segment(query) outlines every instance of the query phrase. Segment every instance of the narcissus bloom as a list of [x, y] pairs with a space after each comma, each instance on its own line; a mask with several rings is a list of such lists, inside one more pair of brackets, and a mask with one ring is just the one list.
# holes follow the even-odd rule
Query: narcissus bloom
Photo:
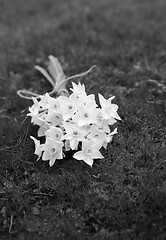
[[87, 95], [85, 91], [85, 86], [83, 83], [82, 86], [80, 82], [77, 84], [76, 84], [72, 82], [72, 87], [74, 87], [69, 89], [78, 96], [85, 95]]
[[63, 130], [62, 132], [61, 128], [52, 126], [45, 132], [45, 136], [48, 137], [52, 138], [57, 141], [61, 141], [61, 139], [63, 136]]
[[66, 134], [62, 137], [62, 140], [67, 139], [65, 140], [69, 140], [70, 146], [71, 149], [73, 150], [77, 149], [79, 142], [83, 141], [85, 138], [85, 136], [87, 133], [86, 129], [82, 127], [78, 126], [78, 124], [76, 123], [65, 122], [63, 125], [65, 129]]
[[117, 112], [118, 108], [118, 105], [114, 104], [113, 105], [111, 101], [115, 98], [113, 97], [112, 97], [107, 100], [100, 94], [98, 94], [99, 96], [100, 106], [101, 104], [103, 116], [106, 119], [110, 119], [110, 117], [116, 119], [121, 120], [121, 119]]
[[56, 111], [50, 110], [49, 109], [48, 114], [45, 120], [50, 123], [51, 123], [52, 126], [57, 126], [62, 124], [63, 117], [62, 114], [57, 113]]
[[84, 140], [82, 143], [82, 149], [83, 150], [79, 151], [73, 155], [74, 158], [78, 160], [82, 160], [86, 163], [92, 167], [93, 163], [94, 158], [95, 159], [99, 159], [104, 158], [100, 152], [99, 150], [99, 146], [92, 140], [88, 141], [90, 140]]
[[76, 113], [78, 109], [76, 95], [73, 94], [68, 97], [64, 96], [60, 97], [59, 103], [60, 101], [60, 106], [61, 106], [58, 112], [62, 114], [63, 116], [63, 120], [65, 121], [71, 118], [72, 118], [72, 116]]
[[56, 159], [62, 159], [63, 157], [62, 151], [63, 143], [55, 140], [52, 138], [48, 137], [47, 139], [46, 137], [46, 141], [45, 144], [42, 146], [41, 150], [43, 151], [42, 160], [45, 161], [49, 161], [49, 165], [51, 166], [55, 163]]
[[47, 102], [47, 103], [44, 107], [47, 109], [57, 111], [60, 107], [59, 99], [57, 99], [50, 97], [48, 93], [45, 94], [45, 98]]
[[73, 117], [72, 119], [73, 121], [78, 123], [79, 126], [87, 125], [89, 124], [96, 123], [97, 119], [96, 121], [96, 108], [94, 108], [93, 103], [92, 105], [90, 101], [89, 103], [86, 104], [86, 106], [80, 106], [77, 112]]
[[100, 144], [100, 148], [102, 147], [104, 143], [107, 139], [107, 134], [101, 129], [99, 129], [97, 125], [92, 124], [90, 127], [88, 136], [87, 137], [87, 138], [92, 140], [98, 144], [99, 146]]

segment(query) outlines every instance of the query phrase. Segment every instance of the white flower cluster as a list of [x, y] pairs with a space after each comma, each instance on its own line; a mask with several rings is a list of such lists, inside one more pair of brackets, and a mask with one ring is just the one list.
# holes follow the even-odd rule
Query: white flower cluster
[[37, 132], [39, 138], [44, 136], [45, 143], [41, 143], [41, 141], [31, 136], [31, 138], [35, 144], [35, 154], [38, 155], [38, 159], [42, 158], [43, 161], [49, 161], [49, 165], [51, 166], [55, 163], [56, 159], [63, 159], [66, 151], [73, 150], [77, 150], [73, 157], [78, 160], [82, 160], [92, 167], [94, 161], [92, 160], [104, 158], [100, 152], [101, 147], [107, 148], [108, 143], [113, 139], [113, 135], [117, 133], [117, 127], [112, 133], [110, 130], [110, 125], [113, 125], [120, 118], [117, 112], [118, 106], [112, 103], [113, 97], [112, 97], [107, 100], [100, 94], [97, 95], [99, 96], [100, 108], [96, 103], [94, 94], [87, 95], [84, 85], [72, 83], [73, 88], [71, 88], [72, 93], [69, 97], [65, 96], [60, 96], [56, 98], [52, 98], [47, 92], [45, 95], [40, 96], [40, 101], [32, 97], [34, 104], [29, 108], [29, 112], [27, 115], [31, 117], [31, 122], [34, 124], [39, 126], [38, 133]]

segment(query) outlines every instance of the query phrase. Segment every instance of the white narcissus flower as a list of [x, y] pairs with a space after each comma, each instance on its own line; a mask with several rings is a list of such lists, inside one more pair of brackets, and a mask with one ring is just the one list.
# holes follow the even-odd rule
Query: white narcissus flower
[[74, 89], [70, 88], [73, 93], [71, 94], [74, 94], [78, 105], [85, 105], [89, 103], [90, 101], [92, 106], [93, 104], [93, 107], [97, 107], [97, 105], [95, 101], [95, 95], [93, 94], [87, 95], [86, 91], [85, 93], [85, 87], [83, 83], [81, 86], [80, 82], [78, 85], [74, 83], [72, 83], [73, 87], [73, 88]]
[[75, 94], [71, 94], [69, 97], [63, 96], [60, 97], [59, 101], [61, 106], [58, 112], [62, 114], [63, 116], [63, 120], [65, 121], [71, 118], [72, 118], [72, 116], [76, 113], [78, 108], [77, 103], [76, 95]]
[[51, 97], [50, 96], [47, 92], [45, 95], [47, 101], [47, 105], [46, 103], [45, 108], [47, 108], [49, 111], [50, 109], [56, 111], [60, 108], [59, 98], [55, 98]]
[[103, 157], [99, 150], [100, 146], [99, 146], [92, 140], [84, 140], [82, 143], [82, 150], [77, 152], [73, 155], [74, 158], [78, 160], [82, 160], [86, 163], [92, 167], [93, 163], [94, 158], [95, 159], [99, 159], [103, 158]]
[[78, 105], [83, 106], [85, 106], [90, 103], [91, 105], [91, 107], [96, 108], [97, 106], [95, 99], [95, 95], [94, 94], [86, 95], [83, 94], [79, 96], [77, 100], [78, 100]]
[[50, 123], [51, 123], [52, 126], [60, 126], [62, 123], [63, 119], [62, 114], [57, 113], [57, 112], [50, 109], [48, 112], [48, 114], [45, 120]]
[[113, 97], [112, 97], [107, 100], [100, 94], [99, 95], [98, 93], [99, 97], [100, 104], [102, 108], [101, 110], [103, 114], [103, 116], [105, 119], [114, 118], [120, 120], [121, 120], [121, 119], [117, 112], [118, 108], [118, 105], [114, 104], [111, 103], [111, 101], [115, 98]]
[[42, 154], [42, 150], [43, 144], [40, 144], [40, 141], [35, 138], [32, 136], [29, 137], [34, 141], [35, 145], [35, 150], [34, 154], [36, 154], [38, 156], [37, 161], [39, 160]]
[[97, 122], [96, 117], [97, 111], [96, 113], [96, 108], [94, 108], [93, 103], [92, 105], [90, 101], [89, 103], [85, 105], [87, 106], [80, 106], [77, 113], [73, 116], [72, 120], [75, 122], [77, 122], [79, 126], [89, 125], [90, 124], [95, 123]]
[[46, 137], [50, 137], [57, 141], [61, 141], [61, 139], [63, 136], [63, 131], [58, 127], [51, 126], [45, 133], [45, 134]]
[[39, 114], [39, 108], [37, 107], [34, 106], [36, 105], [32, 105], [32, 107], [29, 107], [29, 113], [26, 115], [31, 117], [31, 123], [35, 124], [40, 126], [41, 122], [40, 119], [38, 122]]
[[85, 89], [85, 85], [83, 83], [82, 86], [80, 82], [77, 84], [72, 82], [72, 87], [74, 87], [69, 89], [78, 96], [83, 95], [81, 94], [86, 95]]
[[107, 134], [102, 130], [98, 128], [98, 126], [93, 124], [93, 125], [90, 126], [89, 133], [87, 137], [89, 139], [91, 139], [96, 143], [101, 146], [100, 148], [102, 147], [104, 143], [107, 139]]
[[46, 112], [42, 110], [42, 109], [39, 103], [36, 98], [33, 97], [32, 99], [34, 103], [31, 108], [30, 106], [29, 109], [29, 113], [26, 115], [29, 116], [31, 117], [31, 123], [33, 123], [35, 125], [41, 126], [45, 121]]
[[62, 140], [69, 140], [70, 146], [71, 149], [73, 150], [77, 149], [79, 142], [84, 140], [87, 133], [86, 129], [82, 127], [79, 127], [77, 123], [64, 122], [63, 125], [65, 129], [66, 134], [62, 137]]
[[56, 159], [62, 159], [63, 157], [62, 149], [63, 145], [63, 143], [55, 140], [49, 137], [47, 139], [46, 137], [46, 141], [45, 143], [41, 149], [43, 151], [44, 151], [42, 156], [42, 160], [45, 161], [49, 161], [50, 168], [55, 163]]
[[29, 107], [30, 114], [29, 112], [28, 114], [26, 115], [31, 117], [31, 123], [33, 123], [35, 125], [41, 126], [43, 124], [44, 120], [38, 116], [40, 115], [34, 111], [33, 113]]

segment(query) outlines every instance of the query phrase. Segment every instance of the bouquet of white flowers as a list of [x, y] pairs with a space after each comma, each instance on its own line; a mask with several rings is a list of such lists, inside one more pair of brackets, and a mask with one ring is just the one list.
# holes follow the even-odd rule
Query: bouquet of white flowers
[[72, 83], [73, 87], [71, 89], [72, 93], [69, 97], [65, 96], [60, 96], [56, 98], [52, 98], [48, 93], [42, 96], [40, 100], [33, 98], [34, 104], [29, 109], [30, 113], [26, 114], [31, 117], [31, 123], [39, 126], [38, 133], [38, 137], [45, 136], [45, 143], [41, 145], [40, 141], [31, 136], [34, 141], [36, 147], [35, 154], [38, 155], [38, 159], [41, 157], [44, 161], [48, 160], [51, 167], [57, 159], [61, 159], [65, 156], [65, 152], [71, 150], [78, 150], [78, 146], [81, 146], [81, 150], [77, 152], [72, 156], [76, 159], [85, 161], [88, 165], [92, 166], [94, 158], [103, 158], [100, 152], [101, 147], [107, 148], [107, 144], [113, 139], [113, 135], [117, 133], [117, 128], [111, 133], [109, 125], [113, 125], [116, 121], [116, 119], [120, 119], [119, 115], [117, 114], [118, 106], [112, 103], [113, 97], [112, 97], [107, 100], [100, 94], [99, 95], [100, 108], [97, 106], [94, 94], [87, 95], [85, 91], [85, 87], [84, 85]]
[[[66, 79], [61, 66], [58, 60], [51, 55], [50, 60], [49, 71], [50, 75], [42, 68], [38, 66], [35, 68], [42, 73], [53, 86], [53, 89], [51, 93], [47, 93], [43, 95], [37, 95], [30, 92], [22, 91], [17, 92], [21, 97], [24, 93], [30, 94], [34, 104], [29, 108], [29, 112], [27, 115], [31, 117], [31, 121], [34, 125], [38, 125], [39, 127], [37, 134], [40, 141], [32, 136], [31, 137], [35, 144], [35, 153], [38, 157], [38, 161], [40, 158], [44, 161], [49, 161], [49, 165], [52, 166], [57, 159], [63, 159], [67, 151], [74, 150], [73, 159], [82, 160], [92, 167], [94, 159], [101, 159], [103, 157], [99, 150], [103, 147], [107, 148], [108, 143], [112, 141], [113, 135], [117, 133], [117, 127], [111, 133], [110, 126], [114, 124], [119, 120], [121, 120], [117, 112], [118, 106], [112, 103], [113, 97], [112, 97], [107, 100], [100, 94], [98, 94], [100, 106], [97, 105], [94, 94], [87, 95], [84, 84], [72, 82], [71, 95], [65, 85], [66, 81], [74, 78], [75, 77], [85, 75], [83, 74], [79, 74]], [[51, 97], [51, 94], [56, 92], [60, 95], [56, 98]], [[43, 136], [45, 141], [43, 144]]]

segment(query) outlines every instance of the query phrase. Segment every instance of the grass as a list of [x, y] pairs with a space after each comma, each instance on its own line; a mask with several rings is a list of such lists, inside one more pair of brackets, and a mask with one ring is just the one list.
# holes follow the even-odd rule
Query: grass
[[[131, 0], [122, 1], [108, 0], [89, 1], [73, 0], [54, 1], [48, 0], [31, 0], [27, 2], [19, 0], [0, 1], [0, 137], [0, 239], [4, 240], [9, 239], [29, 240], [76, 239], [110, 240], [123, 239], [166, 239], [166, 233], [166, 105], [166, 70], [165, 66], [166, 54], [166, 21], [165, 10], [166, 4], [164, 0], [143, 1]], [[104, 153], [105, 159], [96, 161], [92, 169], [85, 164], [69, 157], [65, 160], [59, 161], [51, 168], [42, 161], [36, 162], [33, 143], [28, 136], [36, 134], [36, 128], [30, 124], [30, 119], [25, 119], [28, 108], [32, 103], [28, 100], [20, 99], [15, 92], [19, 89], [27, 89], [41, 93], [50, 90], [50, 86], [34, 69], [35, 63], [44, 66], [49, 54], [56, 55], [60, 60], [67, 76], [85, 71], [95, 63], [98, 67], [81, 80], [86, 86], [88, 93], [102, 93], [106, 98], [112, 95], [116, 95], [115, 101], [119, 106], [119, 114], [124, 121], [118, 123], [119, 132]]]

